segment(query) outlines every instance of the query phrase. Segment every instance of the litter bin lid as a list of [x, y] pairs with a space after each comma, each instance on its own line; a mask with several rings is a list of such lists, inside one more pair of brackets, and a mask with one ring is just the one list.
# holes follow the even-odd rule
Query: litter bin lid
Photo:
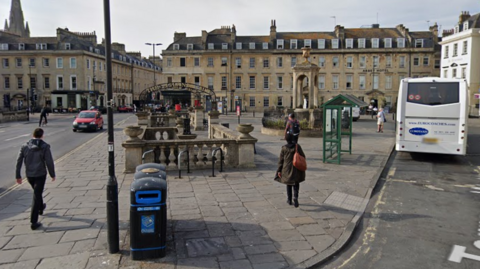
[[144, 177], [146, 178], [141, 178], [132, 182], [130, 190], [131, 192], [131, 204], [139, 204], [139, 194], [146, 194], [157, 193], [156, 197], [163, 203], [167, 202], [166, 201], [167, 189], [167, 184], [165, 180], [157, 177]]
[[167, 176], [165, 171], [160, 170], [156, 168], [144, 168], [134, 174], [134, 180], [137, 180], [142, 178], [149, 177], [161, 178], [165, 180], [167, 179]]
[[140, 171], [146, 168], [154, 168], [158, 169], [162, 171], [166, 171], [166, 166], [162, 164], [152, 163], [144, 163], [146, 164], [141, 164], [136, 167], [136, 172]]

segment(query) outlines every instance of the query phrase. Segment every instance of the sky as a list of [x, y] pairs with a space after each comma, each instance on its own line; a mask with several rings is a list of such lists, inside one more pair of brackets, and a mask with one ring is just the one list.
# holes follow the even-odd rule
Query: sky
[[[144, 58], [153, 54], [153, 48], [144, 43], [162, 43], [163, 45], [156, 48], [157, 56], [172, 43], [175, 32], [185, 32], [189, 36], [201, 36], [201, 30], [211, 31], [222, 26], [236, 26], [237, 34], [241, 36], [260, 35], [269, 35], [271, 19], [276, 19], [277, 32], [300, 32], [333, 31], [335, 24], [350, 28], [356, 28], [377, 23], [382, 27], [394, 27], [400, 23], [412, 31], [425, 31], [436, 22], [440, 28], [440, 33], [445, 29], [452, 29], [457, 22], [461, 11], [469, 11], [471, 15], [480, 13], [480, 2], [476, 0], [401, 0], [340, 0], [336, 1], [316, 0], [185, 0], [170, 1], [162, 0], [110, 0], [112, 41], [126, 44], [127, 51], [141, 51]], [[104, 38], [103, 0], [21, 0], [25, 20], [29, 22], [31, 36], [55, 36], [57, 28], [67, 28], [74, 32], [96, 32], [98, 43]], [[3, 21], [9, 17], [11, 0], [0, 0], [0, 17]]]

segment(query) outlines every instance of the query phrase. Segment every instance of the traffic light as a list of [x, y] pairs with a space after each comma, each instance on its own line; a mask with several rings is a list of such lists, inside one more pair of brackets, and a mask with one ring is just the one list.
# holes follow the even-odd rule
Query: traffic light
[[30, 99], [33, 103], [34, 98], [35, 90], [36, 89], [32, 88], [30, 90]]

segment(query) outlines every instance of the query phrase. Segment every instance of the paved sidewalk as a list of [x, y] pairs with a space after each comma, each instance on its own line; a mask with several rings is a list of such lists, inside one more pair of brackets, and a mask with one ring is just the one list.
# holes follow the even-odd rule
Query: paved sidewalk
[[[106, 133], [101, 134], [83, 147], [64, 157], [57, 164], [57, 182], [48, 182], [44, 193], [47, 209], [41, 221], [45, 226], [37, 231], [31, 231], [29, 225], [29, 207], [31, 200], [31, 190], [27, 184], [0, 199], [0, 268], [196, 268], [274, 268], [307, 268], [332, 255], [347, 242], [364, 210], [374, 187], [394, 145], [393, 123], [389, 120], [385, 133], [375, 133], [375, 121], [367, 119], [354, 123], [353, 155], [343, 154], [341, 165], [322, 163], [321, 138], [299, 138], [307, 157], [308, 167], [306, 181], [300, 185], [300, 208], [287, 205], [285, 185], [273, 181], [281, 146], [286, 142], [279, 138], [260, 134], [261, 120], [257, 112], [257, 117], [242, 116], [242, 123], [249, 122], [254, 123], [255, 129], [251, 134], [259, 140], [256, 146], [257, 153], [254, 157], [258, 168], [240, 170], [228, 168], [222, 173], [216, 172], [216, 177], [210, 177], [211, 170], [194, 171], [190, 174], [182, 173], [183, 179], [177, 178], [178, 173], [169, 172], [167, 250], [167, 258], [143, 262], [131, 261], [129, 257], [129, 189], [133, 174], [122, 174], [124, 153], [120, 143], [126, 138], [119, 127], [115, 132], [116, 160], [116, 171], [120, 189], [119, 196], [121, 253], [112, 255], [108, 254], [106, 237], [105, 186], [108, 177]], [[221, 122], [229, 122], [232, 129], [236, 126], [237, 116], [221, 116]], [[121, 126], [131, 125], [136, 121], [133, 117]]]

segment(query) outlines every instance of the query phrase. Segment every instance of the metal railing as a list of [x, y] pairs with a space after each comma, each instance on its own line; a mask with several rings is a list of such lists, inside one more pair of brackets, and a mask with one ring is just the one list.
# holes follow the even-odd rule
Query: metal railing
[[223, 172], [223, 163], [224, 157], [223, 150], [219, 147], [212, 150], [212, 177], [215, 177], [214, 170], [216, 160], [216, 156], [215, 155], [218, 150], [220, 150], [220, 168], [219, 172]]
[[179, 178], [183, 178], [181, 176], [181, 158], [184, 152], [185, 153], [186, 151], [187, 155], [187, 173], [190, 173], [190, 154], [188, 148], [178, 154], [178, 166]]

